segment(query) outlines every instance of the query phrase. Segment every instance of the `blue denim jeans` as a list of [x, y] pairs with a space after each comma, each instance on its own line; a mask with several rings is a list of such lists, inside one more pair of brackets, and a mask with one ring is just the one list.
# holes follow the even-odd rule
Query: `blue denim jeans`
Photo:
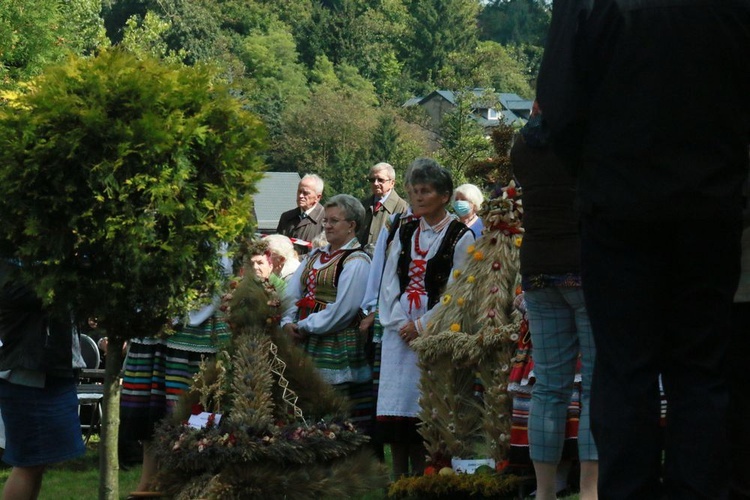
[[578, 287], [553, 287], [525, 291], [525, 298], [532, 342], [532, 353], [536, 381], [533, 387], [528, 429], [530, 446], [530, 456], [533, 461], [549, 463], [559, 463], [561, 457], [565, 436], [567, 413], [573, 389], [577, 360], [580, 352], [582, 359], [581, 376], [582, 380], [581, 409], [578, 437], [579, 458], [583, 461], [591, 461], [599, 459], [590, 428], [590, 398], [595, 349], [582, 289]]

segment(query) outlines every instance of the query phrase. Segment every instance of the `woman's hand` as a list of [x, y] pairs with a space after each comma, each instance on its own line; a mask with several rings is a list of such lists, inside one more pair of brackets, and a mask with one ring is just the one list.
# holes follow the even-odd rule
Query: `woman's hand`
[[294, 323], [289, 323], [284, 325], [283, 329], [290, 337], [296, 344], [302, 343], [306, 339], [307, 335], [304, 331], [299, 328], [298, 324]]
[[415, 323], [413, 321], [409, 321], [400, 328], [399, 333], [400, 337], [408, 344], [412, 341], [417, 338], [418, 334]]
[[359, 325], [359, 331], [363, 334], [367, 334], [370, 328], [373, 326], [374, 322], [375, 313], [371, 313], [364, 317], [361, 321]]

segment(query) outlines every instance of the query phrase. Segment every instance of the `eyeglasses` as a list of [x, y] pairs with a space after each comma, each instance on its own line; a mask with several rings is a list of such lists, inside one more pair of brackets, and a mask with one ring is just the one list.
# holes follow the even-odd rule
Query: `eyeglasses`
[[340, 222], [344, 222], [347, 220], [345, 219], [338, 219], [334, 218], [328, 219], [324, 218], [323, 220], [322, 218], [322, 224], [325, 225], [334, 226]]
[[379, 183], [383, 184], [393, 180], [388, 178], [368, 177], [367, 180], [371, 183]]

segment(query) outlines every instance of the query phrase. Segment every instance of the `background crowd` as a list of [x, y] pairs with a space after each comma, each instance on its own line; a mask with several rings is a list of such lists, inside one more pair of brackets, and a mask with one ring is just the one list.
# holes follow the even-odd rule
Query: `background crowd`
[[[581, 410], [577, 432], [581, 498], [631, 499], [748, 498], [747, 372], [739, 366], [748, 341], [745, 281], [741, 266], [750, 127], [749, 80], [745, 66], [750, 54], [750, 4], [746, 2], [635, 2], [606, 0], [592, 4], [557, 1], [539, 81], [537, 109], [514, 143], [512, 154], [515, 172], [527, 196], [521, 278], [533, 350], [534, 376], [528, 428], [529, 453], [536, 474], [538, 499], [556, 498], [568, 409], [576, 377], [580, 376]], [[410, 343], [426, 331], [441, 294], [467, 255], [466, 249], [482, 232], [480, 188], [468, 184], [454, 188], [452, 175], [434, 160], [419, 158], [406, 170], [404, 199], [395, 192], [396, 171], [386, 163], [374, 164], [367, 177], [373, 193], [362, 201], [343, 193], [323, 199], [324, 179], [306, 174], [298, 184], [297, 207], [281, 215], [277, 232], [290, 240], [268, 241], [251, 252], [246, 269], [284, 293], [284, 308], [280, 325], [313, 360], [323, 378], [351, 400], [351, 419], [371, 437], [376, 454], [384, 442], [391, 446], [394, 476], [422, 473], [425, 455], [418, 432], [419, 368]], [[7, 435], [6, 461], [14, 467], [4, 491], [4, 498], [37, 498], [45, 465], [83, 453], [76, 433], [74, 371], [81, 366], [76, 338], [43, 309], [40, 300], [12, 280], [12, 264], [4, 263], [0, 277], [0, 404]], [[226, 330], [215, 296], [204, 308], [176, 321], [174, 340], [142, 339], [132, 342], [126, 359], [122, 401], [124, 426], [137, 425], [139, 438], [146, 442], [196, 369], [196, 355], [209, 355], [221, 347]], [[697, 121], [691, 102], [710, 102], [719, 88], [727, 103]], [[148, 446], [144, 446], [143, 492], [151, 487]], [[660, 418], [660, 379], [669, 404], [665, 425]], [[52, 441], [40, 428], [67, 437]], [[179, 369], [179, 381], [168, 369]]]

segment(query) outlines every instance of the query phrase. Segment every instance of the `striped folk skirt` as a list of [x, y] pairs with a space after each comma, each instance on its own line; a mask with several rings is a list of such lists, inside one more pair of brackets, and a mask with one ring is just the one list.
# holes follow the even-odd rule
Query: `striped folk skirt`
[[217, 350], [228, 343], [231, 337], [231, 332], [227, 324], [215, 316], [196, 326], [186, 326], [165, 339], [157, 338], [135, 339], [131, 342], [126, 360], [121, 395], [121, 432], [130, 439], [141, 440], [148, 440], [152, 438], [155, 426], [161, 419], [172, 412], [181, 395], [189, 389], [203, 359], [215, 355]]
[[353, 321], [351, 326], [338, 331], [331, 332], [321, 335], [310, 335], [302, 348], [312, 359], [319, 373], [323, 379], [347, 397], [351, 404], [351, 410], [350, 417], [354, 425], [363, 433], [371, 435], [373, 430], [373, 418], [375, 402], [373, 392], [372, 369], [365, 351], [365, 340], [358, 330], [358, 321]]

